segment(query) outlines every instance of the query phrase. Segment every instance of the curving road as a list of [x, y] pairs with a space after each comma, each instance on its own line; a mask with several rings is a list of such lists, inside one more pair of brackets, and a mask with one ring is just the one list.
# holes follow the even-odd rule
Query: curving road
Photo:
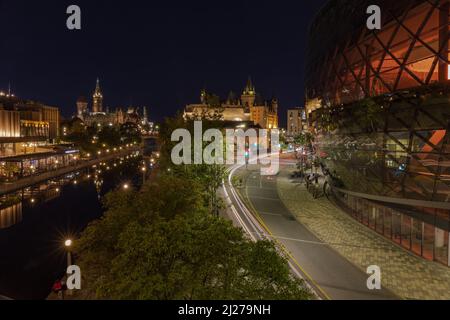
[[241, 166], [231, 167], [228, 182], [224, 186], [224, 193], [231, 210], [230, 218], [238, 225], [240, 225], [253, 240], [274, 239], [289, 257], [289, 262], [293, 272], [306, 281], [319, 298], [337, 300], [380, 300], [399, 299], [387, 290], [372, 291], [368, 289], [366, 284], [369, 276], [362, 271], [320, 240], [306, 228], [298, 222], [284, 205], [279, 197], [276, 184], [276, 177], [262, 177], [258, 170], [252, 171], [246, 183], [245, 190], [251, 203], [247, 205], [241, 200], [231, 182], [232, 177]]

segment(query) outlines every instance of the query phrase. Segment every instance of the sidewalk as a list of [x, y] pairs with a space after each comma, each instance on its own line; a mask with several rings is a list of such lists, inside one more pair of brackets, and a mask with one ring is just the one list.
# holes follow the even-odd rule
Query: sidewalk
[[450, 268], [424, 260], [402, 249], [358, 222], [328, 201], [325, 197], [315, 200], [307, 191], [304, 184], [302, 185], [291, 180], [290, 175], [294, 170], [283, 169], [277, 180], [277, 186], [280, 197], [288, 209], [293, 213], [296, 218], [319, 238], [359, 268], [365, 271], [369, 265], [378, 265], [382, 271], [382, 278], [384, 286], [405, 299], [450, 300]]

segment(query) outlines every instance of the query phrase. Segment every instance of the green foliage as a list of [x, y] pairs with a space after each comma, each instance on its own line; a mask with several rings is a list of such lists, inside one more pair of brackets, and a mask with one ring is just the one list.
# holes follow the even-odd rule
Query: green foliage
[[294, 139], [295, 144], [302, 146], [311, 146], [314, 140], [314, 136], [309, 132], [303, 132], [294, 137]]
[[353, 119], [360, 127], [364, 129], [364, 131], [371, 132], [376, 132], [378, 128], [382, 122], [382, 117], [381, 117], [383, 110], [382, 106], [370, 98], [360, 101], [354, 105], [352, 111]]
[[196, 182], [190, 181], [190, 186], [185, 179], [164, 176], [153, 184], [148, 185], [139, 193], [116, 192], [108, 196], [106, 202], [108, 210], [104, 218], [90, 225], [78, 242], [76, 250], [85, 279], [82, 298], [91, 299], [184, 300], [211, 299], [217, 300], [224, 299], [307, 299], [312, 298], [301, 281], [292, 277], [286, 260], [278, 254], [272, 243], [268, 242], [253, 243], [244, 236], [241, 230], [233, 227], [231, 223], [221, 218], [206, 214]]
[[[73, 121], [69, 126], [69, 134], [65, 139], [75, 144], [82, 152], [94, 154], [104, 145], [110, 148], [122, 146], [126, 144], [141, 143], [141, 138], [140, 131], [136, 125], [132, 123], [127, 123], [119, 127], [115, 126], [108, 126], [98, 127], [96, 123], [89, 127], [86, 127], [79, 121]], [[98, 138], [95, 144], [92, 143], [94, 136]]]
[[[83, 271], [83, 289], [79, 298], [91, 299], [186, 300], [211, 299], [215, 300], [232, 299], [264, 300], [269, 299], [312, 299], [311, 294], [302, 281], [292, 276], [286, 259], [279, 255], [272, 242], [252, 242], [237, 228], [216, 214], [220, 204], [217, 194], [225, 174], [224, 166], [173, 166], [170, 161], [170, 152], [173, 144], [170, 140], [171, 133], [178, 128], [192, 129], [192, 123], [186, 123], [180, 118], [168, 119], [161, 129], [161, 168], [158, 174], [138, 192], [126, 192], [119, 190], [108, 195], [105, 200], [106, 213], [103, 218], [91, 224], [76, 243], [77, 263]], [[204, 124], [205, 131], [210, 124]]]
[[[168, 118], [162, 126], [159, 138], [161, 149], [161, 160], [160, 165], [163, 171], [171, 170], [172, 174], [184, 179], [192, 179], [199, 183], [203, 189], [203, 195], [205, 206], [209, 208], [210, 212], [217, 215], [222, 205], [221, 201], [217, 193], [226, 175], [226, 168], [222, 165], [188, 165], [174, 166], [171, 159], [171, 153], [177, 142], [171, 142], [171, 134], [178, 129], [185, 129], [189, 131], [192, 137], [194, 137], [194, 121], [185, 121], [180, 114], [174, 118]], [[204, 132], [212, 128], [222, 129], [223, 123], [219, 121], [214, 121], [203, 119], [202, 122]], [[208, 144], [205, 142], [203, 148]], [[193, 148], [191, 153], [194, 154]]]

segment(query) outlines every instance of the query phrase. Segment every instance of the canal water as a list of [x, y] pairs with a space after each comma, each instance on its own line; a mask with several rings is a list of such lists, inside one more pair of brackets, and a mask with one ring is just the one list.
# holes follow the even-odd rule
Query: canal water
[[136, 154], [132, 157], [119, 159], [93, 167], [81, 172], [75, 172], [59, 179], [26, 189], [1, 199], [0, 214], [0, 294], [14, 299], [44, 299], [49, 295], [54, 281], [63, 276], [66, 266], [66, 255], [64, 249], [64, 240], [69, 237], [76, 238], [86, 227], [89, 223], [101, 217], [104, 212], [101, 199], [107, 193], [126, 184], [138, 187], [142, 182], [143, 178], [142, 167], [144, 163], [142, 157]]

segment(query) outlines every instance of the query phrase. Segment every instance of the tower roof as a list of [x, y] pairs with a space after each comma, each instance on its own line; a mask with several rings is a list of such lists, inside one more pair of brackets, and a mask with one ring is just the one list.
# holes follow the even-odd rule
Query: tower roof
[[102, 94], [100, 86], [100, 82], [99, 78], [97, 78], [96, 87], [94, 94], [94, 97], [102, 97]]
[[246, 86], [244, 90], [244, 94], [247, 95], [256, 95], [256, 90], [252, 82], [252, 80], [250, 76], [249, 75]]

